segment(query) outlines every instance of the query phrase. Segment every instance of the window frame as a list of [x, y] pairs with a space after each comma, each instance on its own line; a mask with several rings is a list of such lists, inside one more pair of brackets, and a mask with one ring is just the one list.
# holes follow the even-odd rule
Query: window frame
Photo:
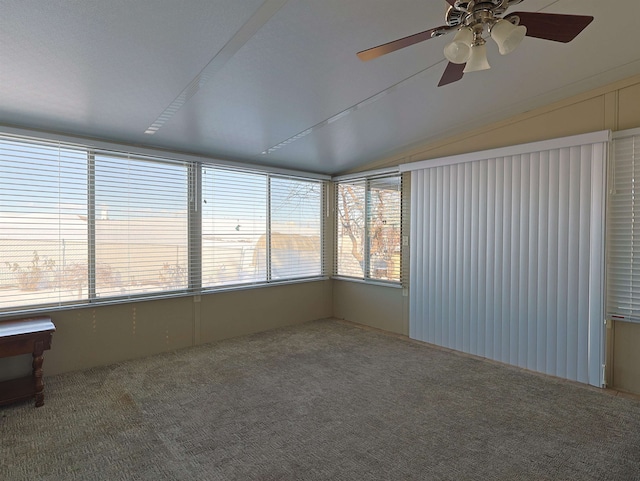
[[[69, 148], [85, 152], [87, 175], [85, 186], [87, 191], [86, 201], [87, 219], [86, 239], [87, 243], [87, 268], [86, 291], [79, 300], [65, 301], [57, 299], [52, 302], [14, 305], [0, 307], [0, 318], [46, 311], [69, 309], [147, 300], [187, 296], [276, 285], [316, 281], [328, 279], [325, 262], [326, 254], [326, 200], [329, 176], [279, 169], [260, 168], [235, 162], [219, 161], [186, 154], [161, 152], [150, 149], [140, 149], [135, 152], [122, 145], [96, 141], [91, 146], [77, 138], [52, 134], [48, 136], [21, 129], [4, 129], [0, 134], [0, 139], [24, 143], [26, 145], [45, 145], [60, 149]], [[270, 274], [263, 282], [237, 283], [219, 286], [203, 286], [202, 277], [203, 268], [202, 237], [202, 170], [206, 169], [233, 169], [241, 173], [266, 175], [269, 186], [272, 178], [289, 178], [309, 182], [317, 182], [320, 190], [319, 203], [320, 259], [320, 274], [273, 279]], [[185, 222], [187, 230], [187, 284], [185, 288], [162, 290], [158, 289], [143, 293], [133, 293], [100, 297], [96, 291], [96, 221], [98, 213], [96, 207], [96, 188], [95, 169], [96, 155], [128, 156], [140, 161], [177, 163], [184, 165], [187, 170], [186, 190], [188, 194], [188, 205], [185, 212]], [[270, 191], [268, 188], [265, 214], [270, 222]], [[268, 222], [266, 235], [270, 245], [271, 226]]]
[[[638, 268], [640, 264], [635, 253], [640, 245], [637, 234], [640, 229], [637, 215], [640, 210], [640, 202], [638, 202], [638, 183], [640, 167], [640, 128], [614, 132], [610, 148], [610, 159], [608, 173], [606, 220], [606, 241], [605, 256], [606, 260], [605, 289], [605, 319], [613, 321], [640, 324], [640, 300], [634, 293], [638, 292], [639, 281]], [[618, 155], [619, 150], [626, 148], [630, 150], [628, 156]], [[629, 185], [625, 185], [627, 180]]]
[[[333, 178], [335, 193], [335, 213], [334, 217], [335, 235], [334, 243], [336, 251], [334, 257], [332, 278], [342, 280], [402, 288], [404, 283], [403, 261], [404, 257], [403, 240], [404, 228], [403, 221], [404, 212], [403, 175], [396, 170], [383, 170], [371, 171], [364, 175], [342, 176]], [[397, 214], [398, 238], [397, 250], [399, 255], [398, 266], [398, 279], [380, 279], [372, 276], [372, 262], [371, 245], [372, 235], [370, 222], [371, 214], [371, 203], [372, 183], [378, 180], [397, 178], [399, 210]], [[362, 268], [364, 276], [354, 276], [339, 272], [340, 257], [337, 251], [340, 244], [339, 233], [341, 201], [340, 196], [340, 185], [364, 183], [364, 197], [363, 202], [364, 208], [363, 217], [364, 221], [362, 241], [363, 263]]]

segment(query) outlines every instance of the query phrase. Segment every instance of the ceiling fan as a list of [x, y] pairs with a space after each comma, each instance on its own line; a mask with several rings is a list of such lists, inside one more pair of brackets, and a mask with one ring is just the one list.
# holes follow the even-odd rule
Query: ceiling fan
[[566, 43], [570, 42], [593, 21], [593, 17], [589, 16], [527, 12], [518, 12], [506, 14], [507, 9], [524, 0], [445, 0], [449, 5], [445, 17], [445, 25], [402, 38], [362, 51], [357, 54], [361, 60], [366, 61], [429, 39], [442, 36], [452, 31], [457, 31], [452, 42], [445, 47], [444, 53], [449, 62], [438, 86], [446, 85], [460, 80], [466, 72], [485, 70], [490, 68], [487, 58], [485, 32], [496, 42], [502, 55], [509, 53], [515, 49], [526, 36]]

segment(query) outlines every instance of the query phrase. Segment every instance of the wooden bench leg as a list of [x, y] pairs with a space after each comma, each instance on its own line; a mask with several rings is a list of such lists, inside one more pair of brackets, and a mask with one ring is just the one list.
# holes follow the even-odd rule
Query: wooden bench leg
[[44, 405], [44, 393], [43, 370], [42, 371], [44, 346], [42, 341], [37, 341], [34, 346], [33, 359], [32, 365], [33, 371], [33, 376], [35, 388], [35, 407], [40, 407]]

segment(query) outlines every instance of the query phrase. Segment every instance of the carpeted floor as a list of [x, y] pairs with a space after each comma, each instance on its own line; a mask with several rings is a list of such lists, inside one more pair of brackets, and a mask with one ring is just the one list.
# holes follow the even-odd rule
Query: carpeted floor
[[448, 352], [337, 321], [319, 321], [106, 367], [47, 378], [45, 407], [34, 410], [31, 402], [0, 408], [0, 480], [34, 480], [464, 480], [640, 480], [640, 401], [606, 394], [595, 389]]

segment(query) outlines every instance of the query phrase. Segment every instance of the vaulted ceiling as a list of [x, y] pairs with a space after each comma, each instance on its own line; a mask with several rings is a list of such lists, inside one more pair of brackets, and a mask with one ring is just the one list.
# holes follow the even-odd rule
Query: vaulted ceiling
[[436, 38], [364, 63], [358, 59], [355, 52], [444, 24], [445, 0], [54, 0], [4, 0], [0, 2], [0, 124], [56, 132], [326, 174], [334, 174], [357, 168], [420, 142], [435, 140], [522, 112], [640, 72], [640, 50], [630, 36], [635, 33], [640, 12], [639, 0], [525, 0], [510, 10], [595, 16], [595, 21], [572, 42], [564, 44], [527, 37], [515, 52], [500, 57], [494, 44], [488, 41], [491, 70], [466, 74], [461, 81], [442, 87], [436, 87], [446, 65], [442, 49], [453, 37]]

